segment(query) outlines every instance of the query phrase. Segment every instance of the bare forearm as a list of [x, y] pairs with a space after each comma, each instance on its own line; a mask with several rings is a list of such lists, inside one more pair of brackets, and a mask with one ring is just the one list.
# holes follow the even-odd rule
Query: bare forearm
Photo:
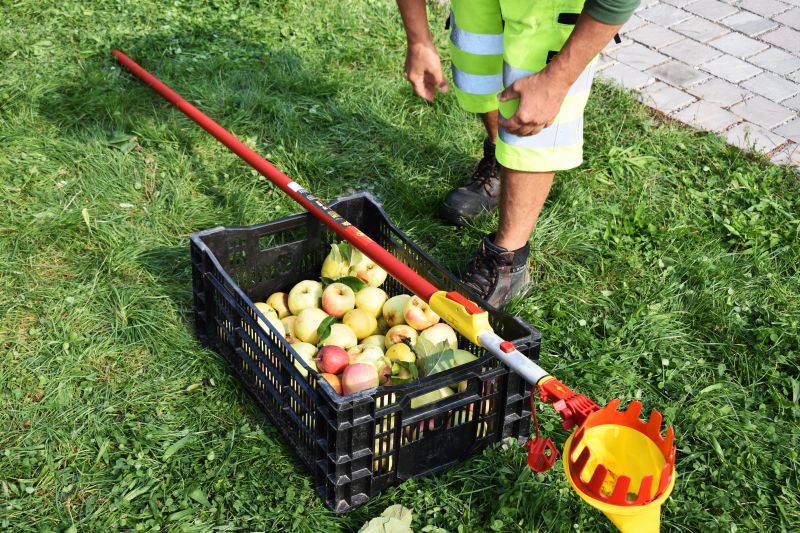
[[417, 44], [432, 44], [432, 37], [429, 28], [427, 18], [426, 4], [425, 0], [397, 0], [397, 4], [402, 18], [407, 37], [408, 45], [411, 46]]
[[552, 78], [557, 84], [567, 88], [572, 85], [586, 67], [592, 60], [606, 45], [621, 28], [622, 24], [606, 24], [599, 21], [584, 12], [580, 16], [572, 33], [563, 47], [543, 71], [547, 76]]

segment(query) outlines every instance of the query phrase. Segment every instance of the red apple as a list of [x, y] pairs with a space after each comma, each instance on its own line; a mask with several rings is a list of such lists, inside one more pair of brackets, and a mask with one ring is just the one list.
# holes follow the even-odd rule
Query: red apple
[[330, 315], [340, 319], [346, 313], [355, 308], [355, 295], [352, 289], [343, 283], [332, 283], [325, 288], [322, 294], [322, 309]]
[[337, 374], [343, 371], [349, 363], [349, 355], [343, 348], [333, 345], [327, 345], [320, 348], [315, 357], [315, 360], [318, 370], [324, 373]]
[[378, 386], [379, 382], [378, 373], [374, 365], [363, 363], [356, 363], [346, 367], [341, 376], [342, 387], [344, 396], [365, 390], [373, 388]]

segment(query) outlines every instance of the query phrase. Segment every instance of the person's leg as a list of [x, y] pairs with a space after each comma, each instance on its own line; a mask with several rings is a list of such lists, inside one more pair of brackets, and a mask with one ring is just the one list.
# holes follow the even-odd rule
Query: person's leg
[[450, 43], [454, 92], [461, 108], [469, 112], [479, 114], [486, 130], [487, 136], [483, 148], [483, 155], [468, 182], [450, 192], [442, 202], [439, 216], [446, 222], [459, 225], [486, 210], [492, 211], [498, 207], [500, 193], [499, 170], [495, 156], [495, 143], [498, 131], [497, 94], [503, 90], [502, 80], [503, 24], [500, 13], [499, 0], [451, 0], [452, 15], [450, 21], [451, 36]]
[[[532, 136], [516, 136], [499, 127], [496, 144], [496, 160], [503, 169], [500, 194], [500, 220], [498, 232], [488, 236], [482, 241], [462, 280], [481, 298], [495, 307], [502, 307], [529, 282], [527, 263], [530, 248], [529, 239], [549, 192], [555, 171], [573, 168], [582, 163], [583, 111], [591, 85], [594, 65], [590, 65], [570, 90], [553, 125]], [[542, 70], [553, 55], [562, 47], [572, 30], [571, 24], [559, 22], [561, 13], [579, 13], [583, 3], [579, 0], [566, 0], [562, 2], [532, 2], [521, 0], [500, 0], [504, 21], [503, 84], [506, 88], [519, 79]], [[500, 102], [499, 113], [509, 119], [516, 111], [518, 100]]]
[[555, 172], [526, 172], [503, 168], [501, 176], [500, 216], [498, 231], [493, 239], [494, 244], [508, 250], [518, 250], [526, 245], [534, 228], [550, 190]]
[[492, 144], [496, 144], [496, 140], [498, 131], [498, 110], [494, 110], [489, 112], [483, 113], [480, 116], [485, 129], [487, 134], [487, 138], [489, 139]]

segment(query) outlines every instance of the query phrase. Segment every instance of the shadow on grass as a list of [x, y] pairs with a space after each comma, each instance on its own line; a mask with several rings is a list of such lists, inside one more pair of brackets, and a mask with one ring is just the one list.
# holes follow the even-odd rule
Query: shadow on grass
[[[255, 150], [325, 200], [359, 190], [369, 190], [387, 204], [387, 209], [410, 221], [425, 221], [425, 225], [442, 226], [437, 217], [441, 193], [405, 176], [431, 176], [427, 186], [434, 188], [437, 169], [454, 169], [454, 173], [469, 175], [472, 158], [438, 138], [425, 139], [425, 133], [397, 126], [380, 117], [380, 101], [365, 98], [358, 108], [338, 97], [347, 88], [327, 74], [308, 67], [299, 50], [288, 47], [273, 49], [200, 28], [187, 28], [183, 35], [149, 34], [129, 45], [121, 43], [121, 49], [207, 114], [250, 144]], [[106, 143], [113, 131], [140, 132], [140, 145], [149, 152], [168, 149], [163, 143], [176, 146], [187, 159], [197, 180], [196, 189], [229, 215], [211, 225], [228, 225], [244, 218], [244, 192], [232, 190], [218, 176], [241, 175], [246, 167], [237, 159], [213, 160], [223, 149], [209, 154], [208, 144], [198, 145], [199, 127], [189, 123], [166, 102], [118, 65], [110, 55], [87, 59], [84, 77], [47, 95], [40, 112], [60, 128], [63, 134], [87, 142]], [[454, 263], [465, 263], [472, 250], [455, 244], [438, 244]], [[226, 56], [207, 51], [203, 44], [212, 40], [233, 43]], [[168, 276], [161, 268], [153, 274]]]

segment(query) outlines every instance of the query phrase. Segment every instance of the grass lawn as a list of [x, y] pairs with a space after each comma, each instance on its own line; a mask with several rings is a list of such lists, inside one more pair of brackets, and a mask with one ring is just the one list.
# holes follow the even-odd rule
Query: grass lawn
[[[118, 46], [323, 199], [366, 188], [377, 194], [398, 226], [451, 269], [460, 273], [479, 239], [497, 223], [489, 216], [462, 230], [442, 225], [435, 215], [440, 198], [468, 175], [479, 154], [482, 136], [478, 121], [459, 110], [451, 94], [428, 106], [413, 97], [402, 75], [404, 40], [396, 9], [391, 1], [307, 2], [215, 1], [21, 0], [0, 5], [0, 529], [41, 531], [181, 530], [349, 531], [396, 502], [414, 509], [416, 531], [611, 531], [606, 519], [572, 494], [560, 466], [542, 475], [529, 471], [522, 450], [494, 448], [442, 474], [405, 483], [342, 517], [325, 509], [293, 454], [230, 375], [221, 357], [196, 343], [192, 325], [188, 234], [217, 225], [247, 225], [299, 212], [299, 207], [115, 64], [108, 52]], [[661, 410], [677, 431], [677, 485], [662, 514], [664, 531], [795, 531], [800, 521], [800, 275], [800, 181], [796, 172], [741, 153], [714, 137], [662, 121], [620, 90], [597, 83], [587, 112], [586, 163], [559, 176], [532, 241], [534, 289], [509, 308], [543, 332], [542, 365], [601, 404], [617, 396]], [[541, 423], [560, 448], [566, 436], [552, 410], [542, 406]], [[443, 10], [431, 14], [438, 41], [445, 44]]]

